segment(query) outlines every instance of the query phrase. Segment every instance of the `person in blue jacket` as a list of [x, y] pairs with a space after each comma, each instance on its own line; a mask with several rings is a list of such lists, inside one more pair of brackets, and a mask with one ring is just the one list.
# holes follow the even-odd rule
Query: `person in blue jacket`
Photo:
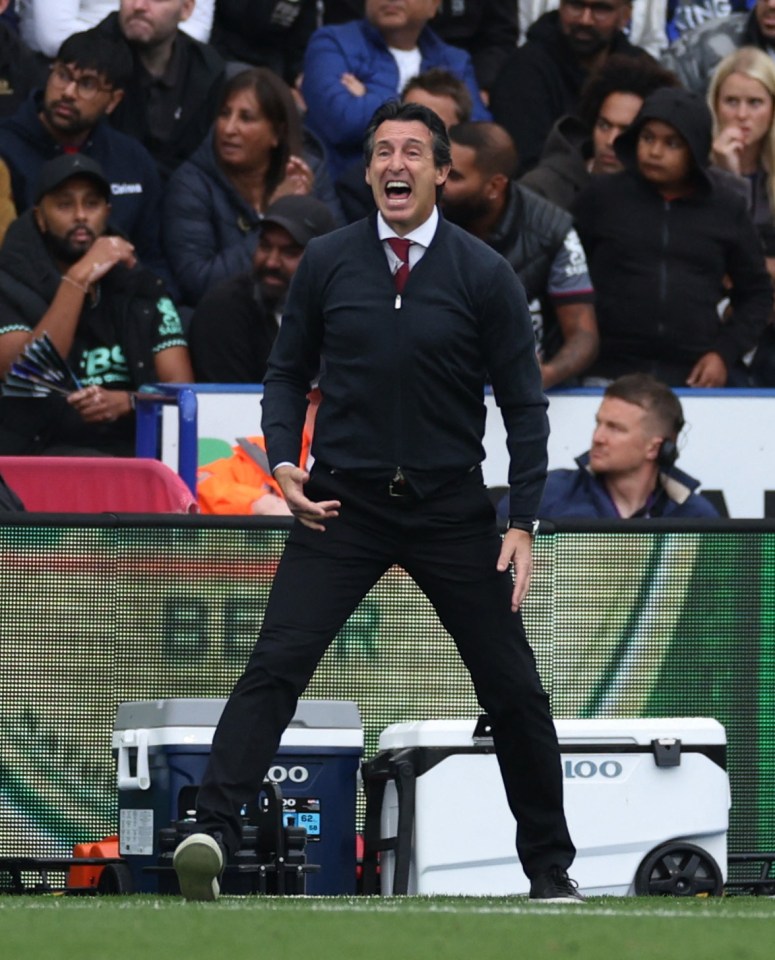
[[688, 518], [717, 517], [718, 513], [712, 504], [695, 491], [700, 483], [675, 467], [678, 436], [684, 424], [681, 402], [669, 387], [648, 374], [636, 373], [622, 376], [608, 386], [597, 414], [591, 449], [577, 459], [578, 469], [550, 470], [538, 514], [542, 518], [646, 518], [665, 517]]
[[491, 116], [483, 103], [470, 56], [467, 52], [444, 42], [427, 26], [439, 7], [440, 0], [406, 0], [401, 6], [381, 0], [365, 0], [365, 19], [319, 28], [310, 39], [305, 56], [302, 90], [307, 109], [306, 125], [321, 139], [328, 153], [329, 168], [333, 180], [360, 158], [364, 132], [375, 110], [388, 100], [397, 99], [409, 79], [434, 67], [444, 68], [465, 81], [474, 102], [472, 120], [490, 120]]

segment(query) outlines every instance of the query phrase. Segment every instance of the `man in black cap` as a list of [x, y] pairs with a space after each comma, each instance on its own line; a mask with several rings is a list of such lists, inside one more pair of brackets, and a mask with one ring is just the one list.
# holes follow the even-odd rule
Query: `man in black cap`
[[253, 259], [254, 270], [222, 282], [203, 297], [193, 314], [189, 336], [194, 371], [198, 382], [238, 383], [258, 383], [263, 380], [268, 355], [278, 331], [289, 286], [308, 241], [334, 229], [334, 220], [326, 205], [312, 196], [284, 196], [269, 207], [263, 222], [260, 238]]
[[11, 225], [0, 253], [0, 376], [5, 376], [26, 346], [46, 333], [82, 387], [66, 396], [25, 398], [4, 396], [0, 402], [0, 454], [134, 455], [134, 391], [147, 382], [190, 382], [193, 377], [180, 319], [159, 278], [136, 265], [135, 249], [129, 241], [108, 231], [110, 185], [98, 162], [83, 154], [65, 154], [43, 165], [33, 207]]

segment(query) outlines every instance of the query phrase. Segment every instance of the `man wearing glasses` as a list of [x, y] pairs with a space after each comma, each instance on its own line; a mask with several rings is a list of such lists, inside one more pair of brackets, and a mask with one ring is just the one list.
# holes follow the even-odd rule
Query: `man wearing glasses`
[[631, 44], [623, 33], [632, 13], [631, 0], [561, 0], [559, 9], [545, 13], [528, 30], [525, 44], [517, 48], [503, 67], [491, 91], [490, 109], [496, 122], [508, 130], [518, 149], [521, 175], [536, 164], [552, 125], [562, 115], [575, 112], [581, 88], [589, 74], [614, 52], [635, 56], [648, 56], [642, 49]]
[[131, 241], [143, 265], [167, 278], [159, 241], [159, 212], [161, 196], [161, 182], [153, 160], [145, 148], [133, 138], [114, 129], [106, 120], [122, 99], [124, 86], [132, 70], [131, 54], [125, 45], [90, 32], [74, 34], [63, 43], [52, 65], [43, 91], [35, 91], [13, 115], [0, 123], [0, 155], [11, 171], [13, 195], [18, 214], [33, 206], [41, 166], [61, 154], [82, 153], [99, 162], [111, 185], [111, 224]]

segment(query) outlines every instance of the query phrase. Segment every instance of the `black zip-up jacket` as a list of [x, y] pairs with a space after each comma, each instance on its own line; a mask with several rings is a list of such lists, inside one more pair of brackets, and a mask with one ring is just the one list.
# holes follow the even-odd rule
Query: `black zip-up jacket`
[[[177, 86], [178, 102], [170, 112], [169, 121], [170, 136], [163, 142], [159, 142], [150, 133], [147, 118], [148, 92], [144, 83], [145, 71], [134, 48], [134, 75], [125, 88], [123, 99], [111, 115], [111, 123], [118, 129], [140, 140], [155, 160], [163, 180], [167, 179], [176, 168], [192, 154], [207, 134], [216, 112], [225, 76], [225, 63], [215, 49], [190, 37], [178, 29], [175, 43], [179, 50], [181, 73]], [[117, 13], [111, 13], [93, 29], [115, 40], [123, 39]]]
[[[764, 263], [762, 249], [743, 197], [725, 184], [723, 178], [707, 165], [710, 146], [710, 116], [702, 99], [681, 89], [664, 89], [650, 95], [632, 126], [616, 141], [616, 151], [626, 168], [623, 173], [593, 177], [574, 205], [578, 231], [585, 247], [596, 296], [596, 307], [600, 333], [600, 354], [587, 375], [612, 378], [634, 371], [650, 372], [672, 386], [683, 386], [692, 367], [705, 354], [714, 350], [723, 358], [728, 368], [755, 346], [773, 307], [772, 285]], [[672, 125], [686, 140], [694, 158], [695, 191], [689, 196], [668, 200], [638, 172], [635, 147], [640, 130], [649, 117]], [[723, 281], [731, 279], [731, 313], [722, 323], [717, 306], [727, 293]]]
[[321, 405], [317, 415], [312, 452], [318, 462], [365, 477], [389, 480], [399, 466], [419, 496], [428, 496], [449, 478], [473, 468], [484, 460], [485, 386], [488, 375], [505, 423], [510, 457], [511, 518], [531, 522], [538, 506], [546, 474], [548, 423], [531, 322], [523, 288], [506, 260], [479, 240], [441, 218], [433, 240], [410, 274], [399, 299], [373, 216], [309, 242], [292, 283], [280, 331], [268, 363], [263, 402], [263, 429], [271, 464], [297, 461], [310, 383], [320, 370]]

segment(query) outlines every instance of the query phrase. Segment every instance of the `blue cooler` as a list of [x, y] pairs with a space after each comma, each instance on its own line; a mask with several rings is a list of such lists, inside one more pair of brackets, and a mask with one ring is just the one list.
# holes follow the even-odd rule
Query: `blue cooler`
[[[120, 703], [113, 731], [112, 749], [117, 765], [119, 824], [119, 854], [127, 860], [137, 892], [159, 892], [158, 874], [144, 868], [157, 867], [159, 856], [159, 831], [175, 821], [193, 817], [193, 799], [204, 774], [212, 743], [212, 738], [226, 700], [181, 698]], [[314, 895], [354, 894], [356, 889], [356, 798], [358, 770], [363, 751], [363, 734], [358, 705], [350, 701], [300, 700], [294, 718], [282, 737], [280, 748], [266, 776], [281, 786], [285, 826], [303, 827], [307, 830], [306, 862], [319, 865], [321, 870], [307, 874], [307, 893]]]

